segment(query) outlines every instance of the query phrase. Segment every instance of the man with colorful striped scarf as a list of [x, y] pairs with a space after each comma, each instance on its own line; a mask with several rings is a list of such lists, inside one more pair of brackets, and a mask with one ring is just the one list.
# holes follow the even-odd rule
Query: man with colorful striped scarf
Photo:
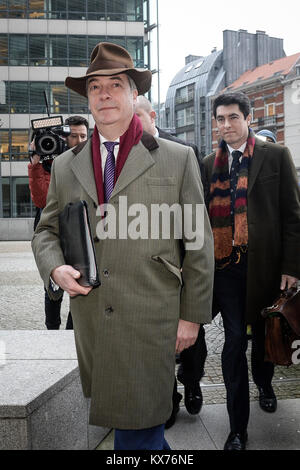
[[203, 160], [203, 179], [208, 210], [214, 237], [215, 255], [215, 270], [213, 314], [221, 313], [224, 325], [225, 341], [222, 356], [222, 368], [227, 394], [227, 406], [230, 422], [230, 434], [224, 446], [224, 450], [242, 450], [246, 448], [249, 413], [249, 392], [248, 369], [246, 354], [247, 346], [246, 324], [252, 325], [252, 375], [258, 389], [260, 407], [267, 412], [276, 412], [277, 402], [271, 383], [274, 371], [273, 364], [264, 361], [264, 323], [260, 311], [271, 304], [280, 291], [295, 284], [300, 276], [300, 201], [297, 174], [289, 150], [285, 147], [257, 139], [249, 126], [251, 121], [249, 98], [242, 93], [221, 94], [214, 100], [213, 111], [221, 141], [217, 151]]

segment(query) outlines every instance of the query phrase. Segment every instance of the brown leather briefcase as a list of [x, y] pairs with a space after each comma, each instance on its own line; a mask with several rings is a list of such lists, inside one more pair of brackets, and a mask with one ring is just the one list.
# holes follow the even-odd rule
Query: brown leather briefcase
[[266, 319], [265, 328], [265, 360], [273, 363], [277, 365], [291, 366], [292, 362], [292, 357], [294, 350], [292, 347], [294, 341], [300, 338], [300, 289], [294, 286], [290, 289], [283, 291], [275, 301], [273, 305], [262, 310], [261, 314]]

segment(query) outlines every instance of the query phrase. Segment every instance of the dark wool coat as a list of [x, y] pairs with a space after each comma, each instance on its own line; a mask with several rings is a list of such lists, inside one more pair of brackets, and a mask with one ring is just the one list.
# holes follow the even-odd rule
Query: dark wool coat
[[[176, 336], [179, 318], [196, 323], [206, 323], [210, 321], [213, 283], [213, 244], [210, 224], [205, 210], [200, 229], [203, 230], [203, 247], [196, 250], [185, 251], [187, 239], [178, 240], [173, 236], [169, 239], [106, 239], [94, 244], [102, 285], [85, 296], [72, 297], [70, 308], [72, 315], [82, 385], [85, 396], [91, 397], [90, 423], [119, 429], [142, 429], [162, 424], [169, 418], [172, 408], [172, 393], [174, 382]], [[150, 150], [140, 142], [132, 148], [115, 186], [109, 202], [118, 210], [119, 196], [127, 196], [128, 207], [135, 203], [143, 203], [149, 210], [152, 203], [178, 204], [204, 203], [202, 185], [198, 166], [191, 148], [161, 139], [152, 138], [155, 144]], [[96, 238], [96, 226], [100, 219], [96, 214], [97, 196], [92, 164], [90, 140], [76, 156], [71, 150], [56, 158], [53, 165], [47, 203], [34, 236], [32, 245], [38, 267], [47, 289], [50, 274], [55, 267], [65, 264], [59, 241], [58, 216], [67, 203], [81, 199], [86, 200], [89, 210], [92, 234]]]
[[[281, 274], [285, 274], [300, 278], [300, 200], [298, 178], [289, 150], [285, 147], [256, 139], [254, 153], [249, 171], [247, 216], [248, 220], [248, 260], [247, 283], [246, 318], [248, 323], [253, 323], [260, 315], [261, 309], [272, 304], [279, 291], [280, 286]], [[209, 192], [215, 153], [205, 157], [202, 163], [202, 177], [204, 186], [206, 203], [209, 204]]]

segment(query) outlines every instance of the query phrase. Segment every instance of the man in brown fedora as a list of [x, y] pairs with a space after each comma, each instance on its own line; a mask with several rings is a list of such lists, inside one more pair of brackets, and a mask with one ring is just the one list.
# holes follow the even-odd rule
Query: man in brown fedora
[[[195, 236], [201, 234], [201, 243], [192, 249], [189, 244], [191, 237], [183, 232], [179, 239], [171, 229], [169, 237], [162, 237], [162, 227], [159, 227], [159, 236], [146, 236], [144, 232], [134, 237], [119, 231], [116, 236], [101, 237], [100, 233], [106, 218], [106, 212], [96, 209], [104, 204], [117, 212], [117, 222], [124, 214], [124, 200], [131, 210], [139, 205], [146, 209], [146, 217], [141, 222], [151, 223], [150, 210], [153, 204], [203, 206], [203, 192], [196, 160], [191, 148], [143, 134], [141, 122], [134, 113], [134, 105], [138, 94], [147, 92], [151, 85], [151, 71], [134, 69], [130, 55], [120, 46], [108, 43], [99, 43], [92, 52], [90, 65], [84, 78], [66, 78], [66, 86], [88, 98], [90, 108], [96, 124], [91, 139], [54, 160], [47, 203], [34, 236], [32, 245], [38, 267], [50, 296], [57, 299], [65, 289], [70, 295], [75, 338], [84, 396], [91, 397], [90, 424], [115, 428], [115, 450], [149, 449], [153, 450], [170, 449], [164, 438], [164, 424], [171, 414], [175, 359], [174, 351], [180, 352], [194, 343], [197, 337], [199, 325], [210, 321], [213, 274], [213, 252], [212, 235], [206, 211], [202, 211], [201, 224], [196, 225]], [[77, 280], [80, 276], [79, 272], [66, 264], [60, 246], [58, 216], [67, 203], [85, 199], [88, 206], [97, 262], [101, 278], [101, 286], [96, 289], [80, 286]]]

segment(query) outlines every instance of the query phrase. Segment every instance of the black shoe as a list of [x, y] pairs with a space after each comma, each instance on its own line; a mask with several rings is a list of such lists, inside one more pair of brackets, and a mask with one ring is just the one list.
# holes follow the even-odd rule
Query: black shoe
[[259, 404], [262, 410], [271, 413], [275, 412], [277, 408], [277, 400], [273, 389], [271, 385], [267, 387], [258, 387], [259, 395]]
[[173, 407], [172, 412], [170, 417], [165, 424], [165, 429], [167, 429], [171, 428], [174, 424], [176, 420], [177, 415], [180, 409], [179, 404], [182, 398], [182, 395], [178, 393], [177, 394], [176, 398], [173, 402]]
[[248, 437], [246, 430], [245, 432], [239, 433], [230, 432], [230, 433], [224, 446], [224, 450], [245, 450]]
[[193, 387], [184, 386], [185, 392], [185, 405], [188, 412], [190, 414], [194, 415], [199, 413], [201, 409], [203, 401], [203, 397], [200, 385], [197, 382], [197, 385]]

